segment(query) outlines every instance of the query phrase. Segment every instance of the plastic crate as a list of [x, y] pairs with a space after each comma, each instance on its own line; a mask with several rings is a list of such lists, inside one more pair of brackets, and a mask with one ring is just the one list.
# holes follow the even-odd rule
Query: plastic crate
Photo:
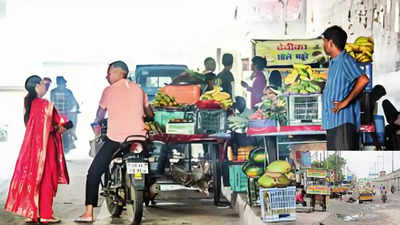
[[288, 98], [288, 105], [287, 103], [288, 108], [287, 113], [288, 111], [288, 119], [289, 125], [320, 125], [322, 122], [322, 98], [320, 94], [312, 94], [308, 95], [289, 95]]
[[261, 219], [265, 222], [273, 222], [292, 221], [296, 221], [296, 199], [295, 201], [296, 193], [296, 186], [290, 186], [285, 188], [260, 188], [259, 192], [260, 196], [261, 214]]
[[247, 190], [247, 178], [246, 174], [242, 171], [242, 165], [229, 165], [229, 180], [232, 191], [237, 192], [246, 192]]
[[184, 119], [185, 115], [185, 112], [183, 111], [173, 110], [163, 109], [159, 109], [154, 112], [154, 119], [157, 124], [163, 129], [165, 130], [166, 128], [167, 123], [172, 119]]
[[225, 132], [227, 128], [228, 123], [227, 119], [227, 115], [226, 111], [222, 110], [198, 110], [197, 112], [196, 123], [196, 127], [197, 133], [212, 134]]
[[368, 62], [370, 63], [359, 63], [358, 62], [359, 66], [363, 72], [365, 74], [369, 77], [369, 81], [366, 87], [365, 86], [365, 91], [370, 92], [372, 91], [373, 85], [373, 72], [372, 74], [373, 69], [372, 66], [373, 66], [372, 62]]
[[[375, 124], [375, 128], [378, 140], [378, 141], [380, 144], [384, 144], [385, 138], [385, 127], [384, 116], [380, 115], [374, 115]], [[371, 133], [363, 132], [362, 135], [364, 144], [374, 144], [374, 142]]]

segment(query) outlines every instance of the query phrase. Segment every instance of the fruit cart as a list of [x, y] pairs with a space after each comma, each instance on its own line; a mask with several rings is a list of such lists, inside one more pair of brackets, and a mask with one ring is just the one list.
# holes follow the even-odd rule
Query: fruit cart
[[[222, 91], [221, 88], [217, 87], [200, 97], [200, 85], [167, 85], [156, 94], [153, 106], [155, 115], [154, 120], [149, 126], [152, 140], [154, 144], [150, 165], [154, 171], [154, 178], [158, 184], [175, 183], [198, 188], [202, 192], [208, 194], [210, 190], [214, 198], [214, 203], [219, 204], [221, 195], [221, 181], [222, 173], [220, 151], [228, 142], [230, 135], [225, 133], [227, 113], [224, 109], [228, 108], [233, 105], [229, 95]], [[197, 155], [192, 154], [192, 144], [202, 144], [204, 152]]]
[[304, 188], [306, 192], [306, 197], [310, 198], [311, 200], [311, 206], [314, 210], [315, 208], [316, 202], [320, 202], [319, 203], [324, 211], [326, 211], [329, 199], [330, 193], [329, 183], [327, 182], [328, 174], [328, 170], [324, 169], [314, 168], [308, 168], [310, 169], [305, 169], [303, 172], [303, 182]]
[[[151, 138], [153, 142], [161, 142], [166, 147], [162, 149], [168, 149], [168, 145], [183, 144], [187, 146], [198, 143], [206, 145], [208, 150], [209, 155], [207, 159], [211, 164], [211, 169], [210, 173], [212, 178], [212, 185], [211, 187], [215, 204], [218, 204], [220, 202], [221, 194], [221, 168], [220, 151], [226, 143], [230, 136], [221, 136], [202, 134], [187, 135], [179, 134], [158, 134], [156, 135], [152, 135]], [[183, 160], [185, 162], [185, 166], [184, 173], [189, 175], [195, 173], [193, 163], [192, 152], [190, 147], [188, 147], [185, 152]], [[161, 153], [159, 157], [161, 158], [169, 156]], [[158, 161], [164, 161], [163, 159]]]

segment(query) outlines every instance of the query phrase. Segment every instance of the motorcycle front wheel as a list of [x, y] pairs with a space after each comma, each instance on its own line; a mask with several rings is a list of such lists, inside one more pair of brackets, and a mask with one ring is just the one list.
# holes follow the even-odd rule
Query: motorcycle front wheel
[[139, 225], [142, 219], [143, 215], [143, 198], [144, 192], [142, 191], [137, 190], [132, 184], [131, 179], [133, 179], [132, 175], [127, 174], [126, 177], [127, 195], [127, 199], [128, 201], [126, 206], [128, 215], [133, 218], [132, 219], [132, 225]]

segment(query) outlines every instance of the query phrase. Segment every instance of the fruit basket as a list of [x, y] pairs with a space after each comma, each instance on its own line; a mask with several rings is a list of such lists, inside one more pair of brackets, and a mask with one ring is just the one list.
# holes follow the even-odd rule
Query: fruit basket
[[259, 192], [260, 196], [261, 214], [261, 219], [265, 222], [273, 222], [292, 221], [296, 221], [296, 199], [295, 201], [296, 193], [296, 186], [290, 186], [285, 188], [260, 188]]

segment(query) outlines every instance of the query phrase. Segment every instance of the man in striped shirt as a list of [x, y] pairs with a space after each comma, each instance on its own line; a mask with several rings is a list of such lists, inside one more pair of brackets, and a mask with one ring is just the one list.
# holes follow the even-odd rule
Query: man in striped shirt
[[347, 39], [347, 34], [340, 26], [332, 26], [323, 33], [323, 46], [325, 51], [331, 58], [328, 73], [328, 79], [322, 95], [323, 106], [322, 123], [323, 128], [327, 131], [327, 150], [357, 150], [359, 147], [359, 143], [360, 104], [357, 98], [369, 81], [368, 76], [364, 74], [357, 62], [348, 54], [344, 50]]

